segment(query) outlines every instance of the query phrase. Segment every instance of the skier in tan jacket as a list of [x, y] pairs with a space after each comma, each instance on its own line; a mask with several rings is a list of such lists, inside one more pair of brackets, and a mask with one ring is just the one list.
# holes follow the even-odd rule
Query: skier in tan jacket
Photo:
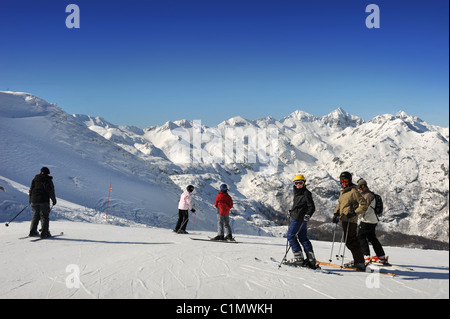
[[346, 264], [347, 267], [358, 268], [356, 270], [365, 271], [365, 262], [364, 257], [357, 235], [357, 229], [358, 215], [364, 214], [368, 208], [368, 204], [364, 198], [359, 192], [357, 187], [352, 182], [352, 177], [351, 173], [345, 171], [340, 174], [340, 183], [342, 187], [338, 201], [338, 204], [334, 212], [333, 222], [337, 223], [341, 220], [344, 233], [346, 247], [350, 250], [353, 256], [353, 264]]

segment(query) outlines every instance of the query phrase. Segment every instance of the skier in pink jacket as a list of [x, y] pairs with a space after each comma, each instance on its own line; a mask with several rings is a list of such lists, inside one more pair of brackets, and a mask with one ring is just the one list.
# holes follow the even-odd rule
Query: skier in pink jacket
[[179, 206], [178, 204], [179, 214], [179, 218], [176, 225], [174, 230], [172, 231], [182, 234], [187, 234], [186, 227], [189, 220], [189, 215], [188, 210], [189, 210], [194, 213], [195, 213], [195, 209], [191, 206], [192, 192], [194, 191], [194, 187], [193, 185], [189, 185], [185, 191], [184, 191], [180, 197]]

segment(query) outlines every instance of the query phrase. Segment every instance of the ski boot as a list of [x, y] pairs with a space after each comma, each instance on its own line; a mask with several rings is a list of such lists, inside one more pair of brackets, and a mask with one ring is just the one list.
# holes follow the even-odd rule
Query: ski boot
[[296, 251], [298, 252], [294, 252], [294, 258], [289, 260], [285, 260], [284, 264], [298, 267], [304, 267], [305, 260], [304, 259], [302, 251]]
[[41, 231], [40, 238], [43, 239], [44, 239], [52, 237], [51, 233], [48, 231], [43, 231], [42, 233]]
[[320, 269], [320, 268], [319, 264], [317, 264], [315, 256], [313, 251], [307, 251], [306, 253], [307, 259], [305, 259], [304, 263], [304, 267], [307, 267], [313, 269]]
[[357, 271], [365, 272], [366, 270], [366, 264], [362, 263], [356, 263], [353, 261], [350, 262], [345, 264], [344, 263], [344, 268], [353, 268]]
[[232, 236], [231, 234], [228, 234], [224, 239], [229, 242], [235, 242], [235, 240]]
[[375, 263], [387, 264], [388, 262], [387, 258], [385, 257], [387, 256], [380, 256], [382, 257], [375, 256], [371, 258], [371, 261]]

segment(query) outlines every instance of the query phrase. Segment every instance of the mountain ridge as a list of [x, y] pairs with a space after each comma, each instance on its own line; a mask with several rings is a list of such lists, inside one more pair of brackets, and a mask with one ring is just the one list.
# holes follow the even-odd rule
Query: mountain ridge
[[[230, 191], [236, 200], [236, 206], [232, 218], [235, 231], [244, 230], [259, 233], [277, 233], [273, 220], [285, 220], [292, 201], [291, 179], [298, 171], [307, 176], [308, 184], [316, 202], [317, 211], [312, 218], [325, 225], [329, 223], [339, 192], [338, 177], [341, 171], [348, 170], [354, 174], [355, 183], [359, 177], [364, 177], [372, 190], [383, 196], [385, 209], [379, 228], [386, 232], [397, 232], [448, 242], [448, 129], [431, 125], [402, 111], [395, 114], [381, 114], [367, 122], [339, 108], [327, 115], [318, 118], [299, 109], [279, 121], [270, 116], [255, 120], [248, 120], [238, 116], [227, 120], [212, 128], [188, 120], [168, 121], [163, 125], [141, 129], [130, 126], [117, 126], [101, 118], [87, 115], [69, 115], [55, 105], [25, 93], [0, 92], [0, 119], [6, 126], [1, 135], [9, 134], [6, 127], [13, 128], [14, 102], [22, 115], [30, 115], [28, 120], [35, 124], [44, 119], [51, 124], [52, 129], [58, 126], [63, 137], [51, 134], [47, 136], [69, 145], [79, 154], [83, 154], [83, 147], [94, 143], [98, 153], [91, 156], [92, 161], [105, 161], [102, 165], [110, 173], [99, 176], [108, 184], [108, 178], [114, 171], [121, 172], [131, 179], [135, 176], [145, 184], [149, 181], [156, 186], [162, 183], [165, 192], [170, 193], [171, 201], [177, 202], [177, 193], [189, 184], [196, 185], [196, 204], [205, 215], [197, 214], [200, 227], [210, 228], [214, 226], [212, 201], [220, 183], [225, 182], [231, 185]], [[197, 129], [202, 136], [201, 150], [210, 154], [220, 154], [225, 141], [213, 138], [224, 131], [241, 128], [248, 131], [276, 129], [278, 150], [276, 173], [268, 174], [260, 171], [267, 164], [260, 161], [249, 162], [250, 138], [244, 137], [245, 160], [230, 163], [208, 162], [202, 157], [203, 162], [177, 163], [173, 152], [180, 140], [179, 132], [185, 132], [191, 139], [187, 144], [191, 152], [191, 160], [195, 148], [192, 139]], [[122, 196], [119, 206], [134, 212], [121, 215], [136, 221], [136, 216], [152, 226], [159, 221], [156, 217], [141, 217], [147, 214], [149, 202], [144, 200], [144, 195], [138, 199], [142, 202], [137, 209]], [[10, 158], [5, 162], [13, 167], [14, 174], [5, 173], [6, 169], [0, 170], [0, 175], [26, 185], [31, 174], [31, 169], [23, 170]], [[175, 210], [166, 203], [157, 211], [151, 212], [163, 218]], [[96, 203], [92, 200], [85, 206], [99, 211], [104, 210], [105, 198]], [[92, 133], [83, 133], [83, 144], [77, 141], [75, 131], [84, 132], [83, 126]], [[40, 166], [30, 158], [21, 165]], [[119, 159], [115, 156], [108, 162], [107, 157], [113, 152], [121, 154]], [[262, 148], [268, 150], [273, 141], [268, 140]], [[72, 128], [68, 134], [63, 127], [68, 122]], [[10, 144], [6, 150], [21, 153]], [[29, 124], [15, 122], [23, 128], [19, 132]], [[46, 102], [49, 112], [42, 112]], [[38, 111], [27, 113], [27, 107]], [[81, 204], [87, 204], [77, 197]], [[6, 136], [3, 143], [8, 144]], [[82, 185], [82, 178], [77, 178]], [[20, 181], [14, 178], [19, 175]]]

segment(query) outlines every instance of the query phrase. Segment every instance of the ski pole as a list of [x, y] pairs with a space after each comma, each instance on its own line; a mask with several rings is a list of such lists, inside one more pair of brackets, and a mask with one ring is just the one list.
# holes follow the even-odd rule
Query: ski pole
[[286, 246], [286, 250], [285, 254], [283, 258], [278, 266], [278, 270], [279, 269], [286, 258], [287, 255], [291, 247], [289, 243], [288, 239], [287, 237]]
[[331, 251], [330, 256], [329, 262], [331, 263], [332, 261], [332, 257], [334, 248], [335, 240], [336, 228], [337, 230], [338, 223], [336, 223], [335, 226], [333, 233], [333, 238]]
[[15, 216], [13, 216], [15, 217], [4, 225], [7, 227], [8, 227], [10, 223], [18, 217], [24, 210], [30, 206], [30, 204], [28, 205], [24, 208]]
[[346, 232], [345, 239], [345, 246], [344, 244], [342, 259], [341, 264], [341, 268], [343, 268], [344, 264], [345, 251], [348, 237], [348, 233], [349, 227], [350, 222], [347, 222]]
[[341, 236], [339, 248], [338, 253], [336, 256], [336, 257], [338, 261], [341, 256], [342, 258], [341, 251], [344, 238], [344, 231], [342, 231], [342, 235]]
[[[290, 247], [287, 235], [286, 233], [286, 243], [285, 254], [281, 262], [278, 267], [278, 269], [280, 268], [282, 263], [285, 259], [289, 250], [290, 250]], [[290, 214], [289, 216], [289, 227], [290, 225]], [[289, 228], [288, 229], [289, 231]]]
[[194, 232], [195, 226], [196, 214], [194, 213], [193, 227], [192, 229]]

